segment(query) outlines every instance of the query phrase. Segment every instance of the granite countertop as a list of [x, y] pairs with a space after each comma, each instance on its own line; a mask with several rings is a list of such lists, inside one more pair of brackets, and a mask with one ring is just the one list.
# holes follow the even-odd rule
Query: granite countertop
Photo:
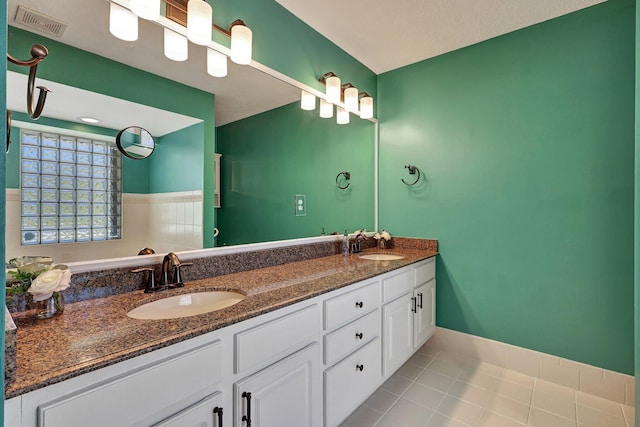
[[[385, 252], [403, 255], [404, 259], [389, 261], [367, 261], [353, 255], [346, 257], [336, 255], [188, 282], [181, 288], [149, 295], [139, 291], [65, 304], [63, 315], [45, 320], [34, 320], [26, 313], [13, 313], [17, 329], [16, 380], [5, 387], [5, 395], [7, 399], [206, 333], [384, 273], [436, 255], [436, 250], [394, 248]], [[147, 302], [169, 296], [207, 290], [233, 290], [247, 295], [244, 300], [228, 308], [205, 314], [183, 318], [163, 320], [140, 320], [127, 317], [126, 312]], [[364, 252], [378, 252], [374, 249]]]

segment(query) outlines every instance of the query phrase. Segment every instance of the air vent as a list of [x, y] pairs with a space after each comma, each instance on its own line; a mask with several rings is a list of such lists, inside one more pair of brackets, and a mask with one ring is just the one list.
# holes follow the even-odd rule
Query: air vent
[[27, 8], [23, 6], [18, 6], [15, 22], [22, 25], [32, 28], [42, 33], [59, 37], [63, 34], [67, 27], [67, 25], [41, 13]]

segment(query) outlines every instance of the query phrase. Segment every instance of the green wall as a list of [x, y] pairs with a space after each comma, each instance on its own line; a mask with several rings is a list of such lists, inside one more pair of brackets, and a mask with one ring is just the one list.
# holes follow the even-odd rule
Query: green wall
[[[635, 354], [635, 389], [640, 391], [640, 269], [637, 267], [640, 266], [640, 186], [636, 185], [634, 197], [634, 266], [634, 283], [635, 303], [634, 307], [635, 325], [635, 340], [634, 344]], [[635, 90], [635, 183], [640, 182], [640, 86], [639, 82], [640, 70], [640, 8], [636, 1], [635, 44], [635, 57], [636, 61], [635, 66], [636, 83]], [[635, 407], [640, 409], [640, 393], [635, 396]], [[636, 411], [635, 420], [635, 425], [640, 425], [640, 411]]]
[[[5, 7], [0, 7], [0, 40], [0, 58], [4, 58], [7, 53], [7, 7], [5, 2]], [[6, 96], [0, 96], [0, 129], [6, 129]], [[0, 228], [0, 255], [1, 259], [5, 259], [5, 227]], [[0, 180], [0, 201], [2, 201], [2, 206], [6, 206], [6, 193], [4, 180]], [[0, 156], [0, 176], [5, 175], [5, 166], [6, 160], [4, 156]], [[6, 147], [6, 132], [0, 132], [0, 147]], [[0, 93], [6, 94], [6, 79], [0, 79]], [[0, 209], [0, 224], [6, 224], [5, 218], [6, 214], [5, 209]], [[4, 356], [4, 350], [0, 354], [0, 366], [4, 372], [5, 363]], [[2, 66], [0, 69], [0, 75], [6, 75], [6, 62], [1, 60]], [[4, 403], [0, 411], [0, 425], [4, 425]], [[5, 338], [4, 334], [0, 334], [0, 348], [5, 348]], [[4, 316], [0, 316], [0, 330], [5, 330], [5, 321]], [[0, 291], [0, 306], [5, 305], [5, 294]], [[4, 374], [0, 380], [0, 389], [4, 391]], [[4, 283], [5, 279], [5, 272], [3, 268], [0, 274], [0, 278]], [[1, 396], [0, 402], [4, 402], [4, 395]]]
[[[302, 111], [297, 102], [217, 128], [217, 148], [221, 155], [222, 208], [218, 209], [219, 245], [267, 241], [320, 235], [323, 226], [328, 233], [336, 231], [342, 233], [344, 229], [373, 228], [374, 200], [373, 186], [374, 176], [374, 124], [353, 116], [350, 124], [337, 126], [334, 119], [321, 120], [315, 111]], [[307, 216], [294, 216], [294, 197], [297, 193], [306, 195]], [[335, 182], [336, 174], [345, 170], [351, 173], [350, 187], [345, 190], [337, 189]]]
[[[634, 1], [612, 0], [605, 3], [379, 76], [380, 160], [380, 226], [397, 235], [439, 238], [437, 325], [520, 346], [633, 375], [633, 255]], [[418, 165], [426, 179], [416, 188], [405, 187], [399, 181], [406, 163]]]
[[[204, 147], [204, 141], [202, 137], [205, 124], [201, 122], [158, 138], [154, 152], [150, 158], [150, 193], [157, 193], [198, 190], [202, 190], [204, 167], [203, 157]], [[209, 161], [213, 165], [213, 158]]]

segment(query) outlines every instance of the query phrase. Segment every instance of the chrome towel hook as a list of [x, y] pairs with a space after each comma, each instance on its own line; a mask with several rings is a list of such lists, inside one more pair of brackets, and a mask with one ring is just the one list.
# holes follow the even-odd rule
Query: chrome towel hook
[[339, 178], [342, 174], [344, 177], [345, 181], [351, 180], [350, 179], [350, 172], [346, 171], [341, 171], [336, 177], [336, 185], [338, 188], [343, 190], [348, 188], [350, 185], [350, 183], [347, 183], [346, 186], [341, 186], [339, 182]]
[[409, 186], [413, 186], [417, 184], [420, 179], [421, 173], [420, 175], [420, 171], [416, 166], [412, 165], [405, 165], [405, 168], [408, 169], [410, 175], [415, 175], [417, 171], [417, 177], [413, 183], [409, 183], [402, 179], [401, 180], [405, 185]]

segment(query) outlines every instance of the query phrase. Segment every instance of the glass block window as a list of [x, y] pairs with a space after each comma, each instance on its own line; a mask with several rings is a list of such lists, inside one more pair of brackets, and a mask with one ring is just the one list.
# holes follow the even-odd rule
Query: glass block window
[[121, 238], [121, 179], [122, 175], [121, 156], [115, 143], [78, 137], [26, 130], [21, 131], [21, 244], [26, 245], [112, 240]]

